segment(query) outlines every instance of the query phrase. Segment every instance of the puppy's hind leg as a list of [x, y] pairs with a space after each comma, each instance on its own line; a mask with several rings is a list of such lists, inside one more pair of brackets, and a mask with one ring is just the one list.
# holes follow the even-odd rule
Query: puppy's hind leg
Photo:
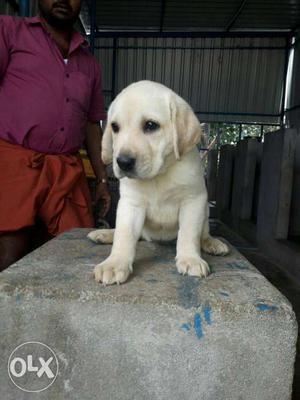
[[88, 234], [87, 237], [91, 240], [96, 243], [108, 244], [112, 244], [113, 242], [114, 235], [115, 229], [99, 229], [94, 231], [93, 231]]
[[219, 256], [225, 255], [229, 253], [229, 247], [224, 243], [220, 240], [211, 236], [209, 232], [208, 211], [208, 206], [207, 209], [207, 215], [204, 223], [203, 230], [201, 238], [201, 249], [205, 252], [212, 255], [221, 255]]

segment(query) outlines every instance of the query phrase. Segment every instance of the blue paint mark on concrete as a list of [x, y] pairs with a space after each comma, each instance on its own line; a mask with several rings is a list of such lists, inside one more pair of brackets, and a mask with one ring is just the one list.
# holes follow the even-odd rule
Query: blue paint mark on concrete
[[277, 306], [271, 305], [264, 303], [258, 303], [257, 302], [256, 307], [259, 311], [273, 311], [277, 310]]
[[16, 302], [19, 303], [21, 302], [21, 296], [22, 298], [21, 294], [18, 293], [16, 296]]
[[200, 339], [203, 337], [202, 324], [201, 317], [199, 313], [196, 313], [194, 316], [194, 328], [196, 336]]
[[240, 260], [242, 261], [236, 261], [224, 264], [227, 265], [225, 266], [231, 269], [236, 269], [245, 270], [249, 269], [249, 266], [247, 262]]
[[229, 297], [229, 294], [226, 292], [220, 291], [220, 294], [225, 297]]
[[201, 280], [197, 277], [188, 276], [184, 276], [180, 275], [179, 280], [180, 285], [178, 288], [178, 294], [180, 301], [180, 302], [184, 308], [188, 309], [189, 308], [195, 307], [199, 307], [200, 303], [199, 295], [198, 293], [198, 289], [201, 283]]
[[151, 278], [146, 280], [148, 282], [154, 283], [158, 282], [157, 279]]
[[[193, 325], [196, 336], [200, 339], [204, 336], [202, 326], [203, 321], [203, 317], [204, 317], [205, 323], [208, 325], [212, 325], [211, 313], [211, 309], [209, 305], [205, 304], [202, 308], [202, 310], [201, 314], [197, 312], [194, 316], [194, 318]], [[181, 329], [187, 332], [191, 330], [191, 323], [184, 323], [181, 325]]]
[[160, 256], [156, 255], [151, 257], [151, 262], [160, 265], [167, 265], [171, 264], [173, 268], [174, 265], [174, 262], [172, 258], [168, 259], [164, 256]]
[[181, 325], [181, 328], [185, 331], [189, 331], [191, 328], [191, 324], [189, 323], [185, 323]]
[[210, 325], [212, 324], [211, 317], [211, 309], [209, 305], [207, 303], [203, 308], [204, 317], [207, 324]]

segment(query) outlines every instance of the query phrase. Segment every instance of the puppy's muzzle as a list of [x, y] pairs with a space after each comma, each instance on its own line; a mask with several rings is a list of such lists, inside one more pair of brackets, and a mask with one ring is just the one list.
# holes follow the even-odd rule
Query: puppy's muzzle
[[126, 172], [130, 172], [133, 171], [135, 165], [136, 159], [130, 156], [125, 154], [122, 154], [117, 157], [117, 163], [120, 169]]

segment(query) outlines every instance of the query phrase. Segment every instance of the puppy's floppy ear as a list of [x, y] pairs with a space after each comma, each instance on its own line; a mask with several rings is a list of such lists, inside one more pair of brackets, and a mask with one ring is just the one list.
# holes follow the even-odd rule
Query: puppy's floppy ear
[[102, 160], [105, 165], [111, 164], [113, 159], [113, 142], [111, 122], [111, 115], [114, 107], [115, 101], [115, 99], [111, 104], [108, 110], [107, 121], [107, 122], [102, 139], [102, 150], [101, 154]]
[[102, 160], [105, 165], [112, 163], [113, 154], [112, 139], [112, 130], [111, 126], [109, 122], [108, 121], [102, 138], [102, 150], [101, 154]]
[[200, 140], [202, 135], [202, 131], [200, 123], [198, 119], [194, 113], [191, 107], [181, 98], [175, 94], [170, 97], [170, 109], [171, 119], [173, 131], [173, 144], [175, 156], [178, 161], [181, 156], [191, 150]]

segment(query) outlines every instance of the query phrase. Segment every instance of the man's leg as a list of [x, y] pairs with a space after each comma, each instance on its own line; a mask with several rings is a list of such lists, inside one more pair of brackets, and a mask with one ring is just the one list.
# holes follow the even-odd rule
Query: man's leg
[[25, 255], [30, 251], [30, 228], [25, 228], [18, 231], [14, 232], [5, 233], [0, 235], [0, 271], [2, 271]]
[[2, 271], [15, 262], [30, 252], [41, 246], [49, 240], [54, 237], [48, 233], [46, 227], [41, 220], [37, 219], [34, 226], [27, 227], [15, 232], [10, 232], [0, 235], [0, 271]]
[[48, 231], [46, 226], [42, 220], [41, 220], [38, 216], [35, 221], [35, 225], [30, 228], [30, 251], [33, 251], [44, 244], [48, 241], [55, 237], [54, 236], [48, 233]]

